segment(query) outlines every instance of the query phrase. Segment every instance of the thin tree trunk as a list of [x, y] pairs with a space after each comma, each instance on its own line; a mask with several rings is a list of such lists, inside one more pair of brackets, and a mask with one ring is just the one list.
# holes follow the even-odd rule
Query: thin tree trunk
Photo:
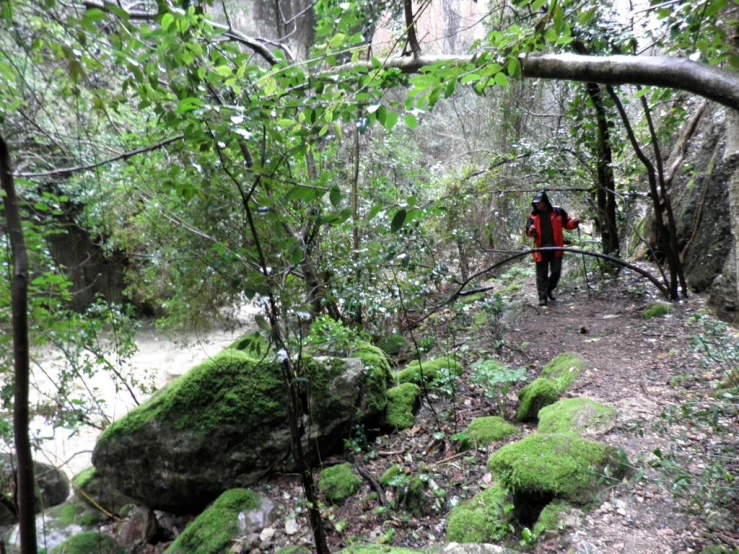
[[676, 271], [680, 282], [682, 293], [684, 297], [688, 297], [688, 289], [679, 255], [679, 247], [677, 243], [677, 233], [675, 221], [670, 199], [667, 191], [663, 163], [657, 136], [651, 115], [651, 111], [645, 96], [641, 96], [641, 101], [647, 122], [654, 151], [656, 166], [660, 189], [661, 200], [665, 206], [668, 222], [669, 238], [671, 246], [671, 251], [674, 252], [678, 260]]
[[654, 166], [642, 150], [637, 141], [625, 110], [621, 102], [613, 88], [608, 85], [607, 90], [613, 100], [622, 119], [625, 129], [637, 156], [644, 165], [647, 171], [656, 222], [658, 238], [662, 251], [666, 258], [670, 272], [670, 282], [668, 283], [671, 300], [678, 300], [677, 279], [680, 262], [678, 253], [672, 249], [672, 243], [669, 236], [669, 232], [663, 221], [663, 207], [660, 201], [660, 195], [657, 186], [657, 174]]
[[3, 202], [13, 262], [12, 303], [12, 320], [15, 382], [14, 393], [14, 430], [17, 464], [18, 515], [20, 527], [21, 554], [36, 554], [37, 548], [35, 517], [34, 472], [29, 433], [29, 345], [27, 311], [28, 271], [28, 261], [22, 226], [11, 168], [9, 151], [4, 138], [0, 135], [0, 183], [5, 194]]

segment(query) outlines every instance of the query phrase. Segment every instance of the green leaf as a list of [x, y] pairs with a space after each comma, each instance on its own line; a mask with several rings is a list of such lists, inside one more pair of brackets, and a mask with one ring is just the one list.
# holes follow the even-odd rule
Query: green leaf
[[412, 129], [416, 129], [417, 125], [418, 122], [416, 117], [415, 116], [411, 114], [407, 114], [404, 118], [405, 123], [408, 128]]
[[344, 42], [346, 38], [346, 35], [340, 33], [336, 35], [329, 41], [329, 47], [332, 48], [339, 48]]
[[304, 258], [304, 253], [302, 249], [296, 246], [292, 251], [290, 257], [290, 263], [293, 265], [298, 265]]
[[174, 17], [171, 13], [167, 13], [163, 15], [163, 16], [160, 23], [162, 31], [167, 32], [172, 24], [174, 23]]
[[496, 74], [494, 78], [495, 82], [498, 86], [504, 87], [508, 87], [508, 80], [506, 76], [503, 72], [501, 72]]
[[402, 227], [406, 219], [407, 213], [405, 209], [399, 209], [394, 216], [391, 222], [391, 232], [395, 233]]
[[641, 98], [643, 96], [649, 93], [651, 89], [648, 86], [647, 88], [643, 88], [637, 91], [637, 92], [634, 96], [635, 99]]
[[372, 207], [367, 215], [366, 219], [367, 221], [371, 221], [378, 213], [384, 209], [383, 205], [378, 204]]
[[310, 201], [314, 199], [316, 195], [315, 189], [299, 185], [294, 187], [287, 193], [286, 197], [288, 201], [297, 201], [299, 200]]
[[390, 131], [397, 124], [399, 117], [397, 112], [388, 112], [383, 125], [386, 130]]
[[511, 58], [508, 64], [508, 72], [509, 76], [514, 77], [519, 76], [520, 72], [520, 61], [516, 58]]
[[333, 207], [337, 207], [341, 204], [341, 197], [342, 197], [340, 189], [336, 186], [331, 188], [329, 195], [330, 201]]
[[233, 73], [232, 68], [226, 65], [221, 65], [214, 68], [215, 73], [222, 76], [231, 76]]
[[203, 101], [198, 98], [192, 97], [182, 99], [179, 103], [176, 112], [178, 114], [183, 114], [197, 109], [203, 106]]
[[548, 41], [546, 42], [555, 43], [559, 37], [555, 29], [551, 27], [545, 31], [544, 37]]

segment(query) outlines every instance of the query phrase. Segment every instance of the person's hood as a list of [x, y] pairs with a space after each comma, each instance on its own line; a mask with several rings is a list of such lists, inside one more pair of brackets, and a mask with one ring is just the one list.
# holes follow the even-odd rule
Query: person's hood
[[533, 210], [532, 213], [538, 213], [537, 209], [536, 204], [540, 202], [545, 202], [548, 208], [548, 211], [551, 211], [553, 209], [546, 192], [543, 190], [538, 192], [532, 201], [532, 206]]

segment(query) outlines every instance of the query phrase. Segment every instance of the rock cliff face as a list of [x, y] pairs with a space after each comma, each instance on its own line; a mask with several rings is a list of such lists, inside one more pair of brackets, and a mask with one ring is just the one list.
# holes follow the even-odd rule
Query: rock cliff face
[[[274, 470], [295, 471], [287, 413], [287, 396], [279, 363], [256, 362], [240, 351], [227, 350], [195, 368], [107, 429], [100, 437], [93, 453], [93, 462], [98, 474], [122, 492], [149, 507], [175, 513], [197, 513], [226, 490], [251, 485]], [[384, 399], [388, 378], [387, 363], [374, 365], [355, 359], [328, 358], [320, 360], [304, 360], [301, 388], [311, 410], [303, 416], [305, 423], [304, 446], [307, 455], [327, 456], [342, 449], [354, 423], [380, 415], [385, 407]]]
[[[739, 141], [731, 139], [737, 132], [735, 118], [726, 114], [725, 110], [705, 105], [696, 114], [698, 120], [693, 130], [680, 138], [667, 161], [667, 173], [671, 180], [670, 195], [676, 219], [679, 245], [688, 283], [693, 292], [710, 292], [710, 304], [721, 318], [734, 322], [737, 317], [737, 285], [735, 261], [736, 238], [739, 232], [739, 216], [735, 204], [739, 204], [736, 182], [739, 178]], [[670, 171], [674, 163], [674, 172]]]

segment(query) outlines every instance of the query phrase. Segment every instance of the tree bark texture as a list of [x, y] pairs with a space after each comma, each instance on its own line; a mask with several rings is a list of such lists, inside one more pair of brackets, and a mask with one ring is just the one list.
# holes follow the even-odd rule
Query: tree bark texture
[[601, 87], [595, 83], [587, 83], [587, 90], [596, 112], [598, 134], [597, 139], [597, 175], [598, 179], [596, 193], [599, 223], [602, 240], [602, 249], [604, 254], [613, 254], [618, 252], [620, 248], [618, 230], [616, 222], [615, 180], [613, 170], [613, 160], [610, 131], [609, 131], [606, 111], [603, 105]]
[[14, 364], [14, 433], [17, 461], [18, 518], [19, 517], [21, 554], [36, 554], [37, 548], [35, 517], [34, 472], [29, 433], [29, 346], [27, 309], [28, 273], [28, 261], [22, 226], [11, 168], [9, 150], [4, 138], [0, 135], [0, 182], [4, 193], [3, 204], [12, 254], [13, 273], [11, 290]]

